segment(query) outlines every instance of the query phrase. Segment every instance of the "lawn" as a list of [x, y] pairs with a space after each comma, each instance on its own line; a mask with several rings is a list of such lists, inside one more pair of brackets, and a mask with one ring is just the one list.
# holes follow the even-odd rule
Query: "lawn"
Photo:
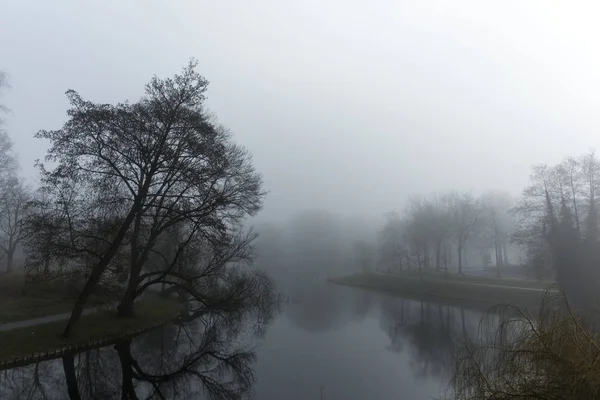
[[329, 279], [333, 282], [344, 285], [361, 287], [407, 294], [408, 295], [430, 296], [458, 300], [481, 302], [492, 304], [505, 303], [521, 306], [539, 306], [540, 302], [547, 287], [540, 284], [536, 287], [530, 287], [522, 282], [522, 286], [502, 284], [499, 282], [493, 283], [488, 280], [495, 278], [485, 278], [479, 281], [477, 276], [472, 280], [428, 278], [384, 275], [372, 273], [362, 273]]
[[[28, 282], [23, 273], [0, 274], [0, 324], [56, 314], [70, 312], [77, 297], [77, 293], [69, 289], [67, 285], [54, 281]], [[88, 303], [90, 307], [116, 300], [116, 297], [95, 295], [91, 297]]]
[[[483, 285], [505, 286], [525, 288], [529, 288], [546, 289], [554, 283], [554, 282], [543, 280], [520, 279], [512, 278], [501, 278], [463, 274], [451, 273], [445, 274], [444, 272], [432, 271], [423, 271], [422, 273], [423, 279], [453, 281], [458, 282], [484, 284]], [[419, 273], [417, 269], [412, 269], [405, 272], [404, 276], [408, 277], [419, 278]]]
[[0, 332], [0, 360], [6, 361], [32, 355], [33, 353], [57, 350], [69, 346], [86, 344], [98, 340], [115, 337], [164, 321], [177, 315], [181, 308], [179, 303], [173, 300], [162, 298], [156, 295], [148, 295], [136, 304], [136, 315], [132, 318], [119, 318], [114, 312], [102, 311], [82, 317], [71, 337], [67, 339], [61, 336], [67, 321], [60, 321], [29, 327]]

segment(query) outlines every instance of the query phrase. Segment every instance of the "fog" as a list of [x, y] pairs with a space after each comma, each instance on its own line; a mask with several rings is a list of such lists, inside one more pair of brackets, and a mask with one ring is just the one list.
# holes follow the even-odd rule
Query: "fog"
[[166, 4], [160, 1], [83, 3], [76, 1], [13, 1], [3, 4], [0, 16], [0, 67], [9, 74], [11, 89], [5, 91], [1, 100], [11, 109], [6, 128], [16, 144], [24, 174], [35, 180], [34, 160], [44, 156], [46, 143], [31, 138], [38, 129], [58, 128], [65, 119], [65, 89], [73, 88], [92, 101], [113, 102], [139, 98], [144, 84], [155, 74], [166, 76], [176, 73], [191, 55], [199, 58], [199, 70], [210, 82], [207, 105], [254, 155], [256, 168], [263, 174], [268, 195], [260, 219], [284, 219], [301, 210], [322, 209], [353, 216], [379, 217], [388, 210], [401, 209], [408, 195], [433, 191], [503, 189], [517, 196], [527, 181], [531, 164], [557, 161], [568, 154], [579, 154], [596, 145], [599, 123], [594, 104], [600, 85], [597, 72], [600, 65], [593, 43], [600, 32], [595, 19], [596, 4], [576, 5], [510, 1], [492, 4], [475, 1], [449, 2], [385, 1], [370, 5], [356, 1], [310, 1], [298, 3], [266, 1], [228, 3], [187, 1]]
[[[492, 393], [482, 382], [495, 384], [499, 393], [533, 393], [531, 389], [559, 388], [577, 399], [600, 393], [598, 358], [600, 255], [600, 172], [598, 95], [600, 91], [599, 6], [596, 2], [391, 0], [367, 1], [158, 1], [8, 0], [0, 3], [0, 302], [0, 369], [34, 384], [34, 391], [77, 398], [88, 385], [90, 399], [107, 390], [131, 399], [150, 390], [168, 399], [188, 393], [195, 398], [250, 398], [256, 386], [257, 398], [341, 398], [432, 398], [440, 384], [468, 397]], [[510, 354], [535, 354], [531, 359], [494, 357], [484, 352], [460, 364], [454, 350], [462, 345], [484, 348], [489, 338]], [[97, 376], [85, 363], [107, 373], [96, 387], [80, 375]], [[508, 303], [488, 314], [488, 328], [480, 330], [484, 307]], [[20, 394], [21, 385], [3, 380], [0, 391]], [[514, 332], [504, 329], [506, 320], [522, 324]], [[54, 376], [61, 356], [65, 380]], [[482, 380], [482, 374], [510, 379]], [[479, 368], [478, 356], [492, 368]], [[459, 377], [448, 386], [452, 371]]]

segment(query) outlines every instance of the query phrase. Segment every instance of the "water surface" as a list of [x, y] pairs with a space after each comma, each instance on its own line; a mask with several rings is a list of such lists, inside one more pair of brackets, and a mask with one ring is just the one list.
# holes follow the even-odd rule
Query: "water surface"
[[83, 399], [157, 398], [174, 399], [233, 398], [309, 400], [416, 399], [441, 398], [455, 366], [454, 347], [465, 337], [475, 338], [482, 311], [476, 307], [450, 305], [428, 299], [412, 299], [320, 282], [293, 291], [288, 302], [263, 336], [256, 336], [251, 317], [231, 321], [206, 315], [200, 320], [168, 326], [132, 340], [59, 359], [1, 372], [0, 377], [0, 399], [64, 399], [78, 391]]

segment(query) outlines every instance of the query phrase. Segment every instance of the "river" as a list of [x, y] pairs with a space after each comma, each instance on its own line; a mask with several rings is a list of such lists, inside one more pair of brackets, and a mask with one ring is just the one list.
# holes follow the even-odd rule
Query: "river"
[[132, 398], [199, 399], [208, 398], [206, 388], [215, 398], [238, 395], [242, 398], [304, 400], [425, 399], [442, 398], [455, 366], [454, 348], [465, 337], [475, 338], [483, 311], [480, 307], [450, 305], [428, 299], [408, 299], [392, 295], [320, 282], [311, 287], [296, 291], [265, 332], [257, 337], [251, 319], [243, 318], [234, 323], [221, 321], [207, 324], [192, 323], [184, 326], [172, 324], [131, 341], [74, 355], [72, 359], [68, 358], [48, 361], [0, 373], [0, 399], [64, 399], [78, 391], [82, 399], [105, 399]]

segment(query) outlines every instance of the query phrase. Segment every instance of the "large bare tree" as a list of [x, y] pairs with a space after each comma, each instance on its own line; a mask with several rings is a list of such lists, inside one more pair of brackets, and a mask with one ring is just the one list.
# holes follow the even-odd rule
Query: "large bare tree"
[[[232, 228], [239, 225], [246, 216], [253, 215], [261, 209], [263, 196], [261, 176], [254, 170], [249, 152], [232, 142], [230, 132], [217, 124], [203, 106], [208, 82], [195, 71], [196, 62], [192, 60], [180, 73], [169, 79], [153, 78], [146, 87], [145, 94], [138, 102], [113, 105], [93, 103], [85, 100], [74, 91], [66, 92], [70, 102], [69, 119], [60, 131], [39, 131], [36, 136], [51, 141], [46, 159], [55, 166], [50, 170], [41, 165], [42, 186], [50, 195], [56, 214], [52, 220], [53, 229], [64, 233], [59, 236], [58, 247], [69, 247], [72, 255], [84, 254], [89, 258], [90, 272], [64, 332], [65, 337], [70, 334], [95, 286], [119, 253], [126, 252], [128, 281], [118, 312], [124, 316], [133, 314], [133, 304], [142, 283], [142, 272], [157, 242], [174, 227], [185, 226], [191, 238], [200, 237], [210, 244], [226, 241]], [[103, 227], [101, 235], [94, 231], [92, 225]]]

